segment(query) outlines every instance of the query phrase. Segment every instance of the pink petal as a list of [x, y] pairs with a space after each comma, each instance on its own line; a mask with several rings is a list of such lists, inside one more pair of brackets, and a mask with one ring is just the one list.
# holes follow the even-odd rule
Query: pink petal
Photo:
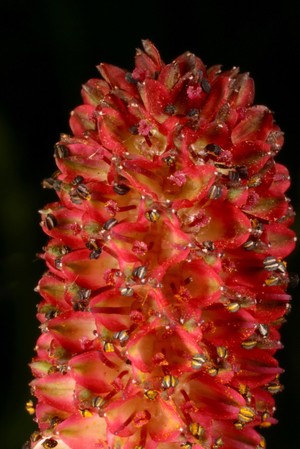
[[128, 350], [128, 357], [137, 368], [144, 372], [151, 372], [156, 354], [164, 354], [164, 359], [168, 366], [168, 369], [175, 373], [189, 369], [186, 362], [194, 354], [200, 351], [197, 343], [188, 332], [178, 327], [166, 330], [165, 327], [157, 327], [157, 325], [149, 329], [142, 329], [131, 338], [127, 346]]
[[95, 395], [110, 392], [113, 388], [112, 383], [120, 372], [117, 367], [111, 362], [106, 360], [104, 356], [98, 351], [90, 351], [73, 357], [69, 363], [71, 369], [70, 374], [78, 384], [92, 391]]
[[62, 411], [74, 413], [75, 409], [74, 400], [74, 395], [75, 383], [74, 379], [67, 374], [54, 373], [54, 374], [49, 375], [42, 378], [36, 379], [30, 384], [34, 389], [35, 394], [38, 398], [40, 400]]
[[81, 449], [85, 448], [94, 449], [102, 449], [107, 448], [106, 441], [106, 427], [105, 420], [97, 415], [94, 415], [90, 417], [83, 417], [78, 414], [67, 419], [56, 427], [60, 437], [63, 442], [68, 445], [70, 449]]
[[65, 349], [75, 352], [81, 352], [86, 346], [87, 342], [92, 342], [95, 338], [96, 325], [94, 317], [88, 312], [73, 311], [69, 312], [66, 312], [52, 319], [48, 322], [48, 328], [55, 336]]
[[161, 442], [169, 441], [171, 442], [177, 439], [180, 433], [180, 429], [183, 424], [182, 420], [176, 408], [173, 404], [163, 400], [159, 400], [151, 406], [150, 411], [151, 415], [151, 419], [148, 425], [148, 430], [151, 437], [154, 441]]
[[45, 273], [39, 282], [38, 287], [38, 291], [41, 296], [47, 301], [47, 303], [58, 307], [60, 311], [68, 310], [70, 305], [67, 297], [67, 293], [65, 288], [65, 284], [63, 280], [50, 273]]
[[102, 326], [114, 332], [129, 328], [131, 324], [130, 314], [132, 303], [134, 300], [134, 296], [122, 296], [119, 289], [113, 289], [98, 295], [93, 298], [90, 303], [90, 309], [93, 314], [97, 324], [97, 328], [102, 329]]

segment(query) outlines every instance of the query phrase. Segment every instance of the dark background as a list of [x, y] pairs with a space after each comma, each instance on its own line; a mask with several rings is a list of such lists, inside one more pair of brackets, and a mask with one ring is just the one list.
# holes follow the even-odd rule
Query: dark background
[[[195, 53], [208, 65], [222, 63], [225, 70], [235, 65], [243, 71], [249, 71], [256, 81], [256, 103], [266, 104], [275, 114], [276, 121], [285, 132], [286, 143], [277, 160], [289, 166], [293, 184], [289, 192], [295, 208], [299, 212], [299, 88], [300, 82], [299, 59], [299, 34], [300, 12], [299, 2], [287, 1], [282, 2], [254, 1], [227, 2], [187, 0], [177, 4], [173, 1], [78, 1], [66, 0], [2, 1], [0, 9], [1, 60], [0, 141], [0, 248], [1, 252], [0, 279], [0, 324], [1, 372], [0, 445], [3, 449], [19, 449], [35, 428], [23, 405], [30, 396], [28, 384], [31, 378], [27, 364], [33, 355], [33, 349], [38, 332], [38, 323], [35, 318], [38, 295], [32, 291], [45, 268], [35, 255], [46, 241], [40, 230], [37, 210], [55, 197], [41, 189], [41, 180], [54, 172], [53, 147], [61, 132], [68, 132], [68, 117], [71, 110], [80, 103], [80, 87], [87, 79], [97, 76], [96, 65], [104, 61], [132, 70], [135, 49], [143, 38], [150, 38], [159, 49], [164, 60], [168, 62], [187, 49]], [[266, 432], [269, 449], [296, 447], [299, 441], [300, 403], [300, 323], [299, 288], [294, 293], [292, 312], [282, 330], [282, 340], [286, 348], [277, 355], [286, 371], [282, 378], [286, 390], [276, 397], [278, 409], [276, 415], [280, 422]], [[299, 264], [299, 248], [289, 259], [289, 270], [296, 271]], [[299, 230], [299, 218], [294, 227]]]

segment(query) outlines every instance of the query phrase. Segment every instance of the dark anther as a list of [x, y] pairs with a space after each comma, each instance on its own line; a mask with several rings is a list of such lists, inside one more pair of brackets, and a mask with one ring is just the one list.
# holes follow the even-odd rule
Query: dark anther
[[130, 188], [125, 184], [114, 184], [113, 188], [114, 192], [120, 195], [124, 195], [128, 193], [130, 190]]
[[222, 150], [220, 146], [214, 143], [211, 143], [206, 145], [205, 149], [207, 152], [207, 153], [215, 156], [219, 156], [221, 154]]
[[69, 152], [68, 148], [64, 145], [57, 143], [54, 147], [54, 153], [55, 157], [60, 158], [60, 159], [65, 158], [69, 156]]
[[176, 110], [174, 105], [172, 104], [167, 104], [165, 108], [164, 109], [164, 113], [170, 115], [174, 115]]
[[199, 109], [195, 108], [191, 108], [187, 113], [187, 116], [190, 117], [194, 117], [199, 115]]
[[114, 218], [110, 218], [110, 219], [106, 221], [103, 225], [103, 229], [107, 231], [109, 231], [113, 227], [119, 222]]
[[72, 182], [72, 185], [76, 186], [83, 182], [83, 180], [84, 180], [82, 176], [79, 175], [75, 177]]
[[137, 84], [137, 80], [133, 78], [132, 73], [128, 72], [125, 75], [125, 80], [130, 83], [133, 84]]
[[235, 170], [230, 170], [228, 174], [228, 177], [231, 182], [237, 182], [240, 180], [240, 176], [239, 173]]
[[138, 126], [136, 125], [134, 125], [130, 127], [129, 130], [131, 134], [136, 135], [138, 134]]
[[54, 215], [52, 214], [47, 214], [47, 216], [45, 218], [45, 224], [48, 230], [52, 230], [56, 225], [57, 227], [57, 221]]
[[236, 170], [238, 173], [241, 179], [247, 179], [248, 177], [248, 170], [246, 166], [238, 166], [237, 165]]
[[79, 197], [85, 200], [89, 199], [90, 197], [90, 192], [86, 185], [84, 184], [79, 184], [76, 189], [76, 192]]
[[211, 88], [209, 81], [205, 78], [203, 78], [201, 82], [201, 86], [204, 92], [208, 94], [210, 92]]

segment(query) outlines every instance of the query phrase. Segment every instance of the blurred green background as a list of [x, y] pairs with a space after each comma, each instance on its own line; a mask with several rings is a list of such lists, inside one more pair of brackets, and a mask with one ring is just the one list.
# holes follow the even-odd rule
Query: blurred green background
[[[0, 277], [1, 393], [0, 444], [3, 449], [19, 449], [35, 428], [32, 418], [24, 411], [24, 405], [30, 394], [28, 385], [31, 375], [27, 365], [33, 355], [33, 349], [38, 332], [38, 323], [35, 317], [38, 295], [32, 291], [45, 268], [36, 256], [46, 241], [40, 230], [37, 210], [55, 197], [41, 188], [41, 180], [54, 172], [53, 147], [61, 132], [68, 132], [68, 117], [71, 110], [80, 103], [80, 85], [88, 79], [97, 76], [96, 65], [103, 60], [132, 70], [135, 49], [143, 38], [150, 38], [160, 50], [164, 61], [170, 61], [185, 50], [197, 53], [207, 65], [222, 63], [225, 69], [238, 65], [242, 71], [249, 71], [256, 81], [256, 103], [267, 104], [275, 113], [276, 121], [285, 132], [286, 144], [277, 160], [289, 166], [293, 183], [289, 193], [295, 208], [299, 212], [299, 81], [300, 39], [299, 34], [300, 12], [299, 2], [288, 1], [282, 2], [255, 1], [227, 2], [187, 0], [183, 2], [165, 1], [86, 1], [64, 0], [2, 1], [0, 6], [1, 62], [0, 139], [0, 218], [1, 264]], [[285, 349], [277, 354], [286, 371], [282, 378], [286, 390], [277, 397], [277, 417], [281, 422], [266, 432], [269, 449], [296, 447], [299, 439], [300, 408], [294, 404], [300, 404], [300, 363], [299, 359], [300, 327], [299, 288], [293, 292], [293, 307], [282, 332]], [[299, 248], [289, 259], [289, 270], [298, 272]], [[299, 217], [294, 227], [299, 230]]]

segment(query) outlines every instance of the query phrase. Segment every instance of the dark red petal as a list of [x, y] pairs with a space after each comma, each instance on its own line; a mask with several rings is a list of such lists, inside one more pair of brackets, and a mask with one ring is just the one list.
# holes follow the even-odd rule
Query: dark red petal
[[233, 84], [233, 92], [230, 96], [229, 99], [231, 106], [236, 107], [249, 107], [253, 102], [254, 98], [254, 94], [255, 88], [253, 78], [249, 77], [249, 73], [244, 73], [242, 74], [238, 74]]
[[104, 98], [109, 92], [110, 90], [109, 86], [105, 81], [98, 79], [90, 79], [88, 82], [83, 85], [81, 93], [84, 101], [84, 103], [89, 104], [93, 106], [97, 106]]
[[261, 170], [266, 163], [270, 157], [270, 145], [264, 141], [258, 140], [253, 141], [244, 141], [234, 146], [232, 150], [232, 159], [233, 163], [239, 166], [247, 166], [248, 175], [250, 176], [254, 175]]
[[215, 116], [221, 108], [225, 102], [228, 96], [229, 90], [229, 86], [231, 81], [229, 77], [224, 75], [218, 77], [214, 83], [212, 88], [202, 108], [201, 113], [201, 117], [205, 118], [208, 121], [212, 121]]
[[94, 118], [95, 107], [87, 104], [79, 106], [72, 111], [69, 123], [71, 128], [74, 135], [80, 137], [88, 130], [94, 131], [96, 128], [96, 122]]
[[268, 135], [273, 123], [272, 113], [264, 106], [257, 105], [259, 106], [252, 106], [246, 110], [246, 117], [233, 129], [231, 137], [234, 145], [236, 145], [241, 142], [247, 141], [264, 140]]
[[214, 378], [203, 376], [198, 379], [190, 380], [187, 390], [190, 399], [196, 404], [200, 414], [206, 413], [214, 419], [220, 419], [225, 420], [232, 419], [236, 419], [238, 414], [239, 408], [245, 404], [245, 399], [235, 390], [229, 386], [220, 384], [215, 382]]
[[287, 191], [290, 186], [290, 179], [289, 172], [287, 168], [281, 164], [275, 164], [275, 171], [276, 169], [273, 179], [273, 181], [270, 187], [270, 193], [271, 191], [274, 195], [283, 194]]
[[168, 89], [162, 84], [159, 81], [147, 78], [144, 83], [139, 86], [139, 92], [144, 104], [147, 111], [160, 122], [162, 122], [167, 118], [166, 109], [167, 106], [172, 103], [170, 94]]
[[106, 63], [102, 63], [97, 66], [100, 73], [107, 83], [109, 83], [112, 89], [116, 89], [118, 88], [124, 90], [132, 95], [136, 95], [136, 90], [135, 85], [127, 81], [126, 76], [127, 71], [116, 66]]

